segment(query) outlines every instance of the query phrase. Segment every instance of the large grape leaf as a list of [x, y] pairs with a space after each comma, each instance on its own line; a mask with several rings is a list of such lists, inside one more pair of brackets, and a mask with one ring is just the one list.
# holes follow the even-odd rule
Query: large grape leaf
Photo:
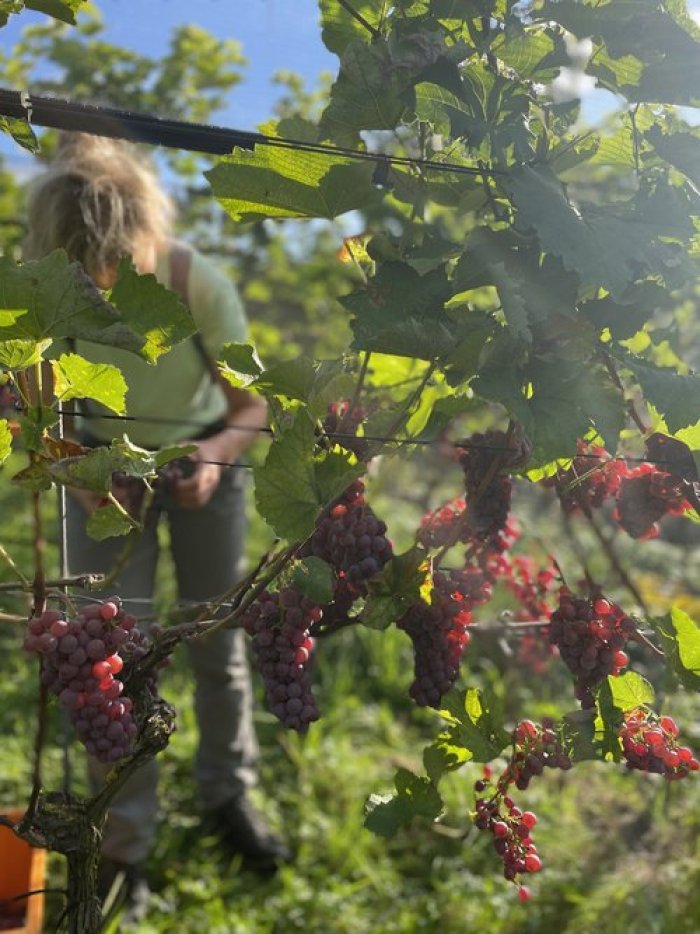
[[372, 164], [337, 155], [283, 149], [269, 146], [259, 146], [253, 152], [236, 148], [232, 154], [221, 159], [216, 166], [205, 174], [211, 185], [213, 193], [234, 220], [255, 221], [267, 218], [334, 218], [350, 210], [367, 208], [381, 200], [382, 194], [370, 184], [374, 168]]
[[[321, 37], [325, 45], [331, 52], [341, 55], [349, 43], [355, 39], [368, 43], [372, 40], [372, 32], [357, 17], [353, 17], [337, 0], [319, 0], [320, 19], [322, 30]], [[379, 31], [393, 5], [392, 0], [351, 0], [351, 8], [373, 29]]]
[[17, 264], [7, 257], [0, 257], [0, 341], [20, 340], [37, 342], [61, 338], [82, 339], [131, 351], [152, 362], [174, 342], [194, 332], [192, 320], [177, 296], [157, 283], [154, 276], [138, 276], [128, 261], [122, 261], [117, 281], [111, 293], [111, 302], [106, 300], [78, 263], [70, 263], [64, 250], [57, 250], [40, 260]]
[[166, 288], [151, 274], [139, 275], [128, 258], [123, 258], [119, 266], [117, 279], [109, 295], [110, 302], [120, 313], [125, 324], [143, 340], [139, 353], [151, 363], [155, 363], [159, 356], [167, 352], [173, 344], [179, 343], [192, 335], [197, 330], [191, 313], [176, 294]]
[[76, 21], [75, 14], [88, 0], [0, 0], [0, 26], [4, 26], [8, 22], [9, 15], [20, 13], [24, 8], [47, 14], [60, 21], [74, 25]]
[[126, 381], [118, 368], [109, 364], [94, 364], [76, 354], [65, 354], [52, 363], [54, 375], [54, 391], [59, 402], [63, 403], [73, 399], [91, 398], [118, 414], [125, 414], [126, 409], [125, 400], [127, 389]]
[[374, 833], [387, 837], [393, 836], [401, 827], [409, 824], [415, 818], [420, 816], [434, 821], [439, 817], [443, 809], [443, 803], [437, 788], [429, 778], [418, 776], [406, 769], [400, 768], [395, 775], [396, 795], [370, 795], [365, 806], [365, 826]]
[[681, 203], [675, 190], [661, 186], [654, 192], [643, 192], [621, 206], [576, 206], [569, 200], [559, 179], [546, 167], [522, 166], [512, 172], [509, 183], [520, 229], [535, 230], [543, 250], [561, 258], [566, 268], [577, 272], [584, 284], [604, 287], [617, 298], [635, 281], [652, 276], [662, 276], [667, 282], [680, 284], [697, 275], [697, 269], [687, 256], [684, 244], [695, 233], [686, 205]]
[[657, 124], [645, 134], [645, 138], [654, 148], [660, 157], [681, 171], [692, 181], [696, 188], [700, 188], [700, 136], [695, 132], [663, 133]]
[[341, 303], [355, 315], [351, 323], [354, 336], [353, 348], [425, 359], [433, 359], [450, 353], [460, 338], [460, 328], [464, 315], [446, 313], [444, 305], [452, 290], [443, 265], [421, 276], [409, 263], [385, 262], [363, 288], [341, 299]]
[[271, 445], [264, 464], [254, 469], [256, 505], [261, 515], [280, 536], [289, 539], [304, 539], [310, 534], [320, 510], [364, 472], [364, 466], [351, 463], [347, 454], [336, 450], [314, 454], [314, 424], [305, 412], [301, 411], [290, 426]]
[[158, 459], [157, 454], [138, 447], [126, 441], [92, 449], [86, 455], [66, 457], [47, 466], [47, 472], [58, 483], [94, 491], [104, 495], [111, 489], [113, 473], [118, 472], [131, 476], [141, 478], [153, 476], [156, 469], [163, 461]]
[[697, 423], [700, 410], [700, 375], [694, 373], [681, 374], [670, 368], [656, 366], [653, 362], [637, 358], [620, 350], [616, 350], [615, 355], [625, 367], [629, 369], [640, 386], [645, 397], [664, 417], [671, 433]]
[[691, 690], [700, 690], [700, 628], [692, 618], [678, 607], [674, 607], [666, 616], [659, 618], [651, 618], [649, 621], [660, 639], [668, 667], [685, 687]]
[[39, 148], [39, 143], [30, 124], [27, 120], [12, 117], [0, 116], [0, 130], [8, 134], [23, 148], [33, 153], [37, 152]]
[[404, 64], [394, 56], [388, 44], [381, 41], [368, 45], [361, 41], [355, 40], [348, 44], [343, 53], [339, 74], [331, 89], [329, 102], [321, 117], [320, 126], [323, 137], [351, 144], [359, 130], [393, 129], [398, 124], [407, 105], [403, 95], [417, 73], [437, 58], [439, 45], [432, 56], [425, 56], [418, 64], [414, 61]]
[[440, 715], [449, 725], [444, 735], [441, 733], [441, 742], [446, 742], [455, 747], [462, 746], [466, 751], [466, 758], [478, 762], [488, 762], [497, 757], [510, 742], [510, 736], [503, 727], [500, 711], [497, 710], [494, 698], [475, 688], [464, 690], [453, 689], [443, 700], [443, 707], [440, 711]]
[[662, 102], [697, 106], [700, 101], [700, 46], [697, 31], [691, 21], [657, 0], [615, 0], [605, 3], [589, 3], [576, 0], [544, 0], [533, 13], [536, 20], [559, 23], [579, 38], [592, 37], [598, 46], [586, 70], [597, 78], [601, 85], [622, 94], [632, 101]]

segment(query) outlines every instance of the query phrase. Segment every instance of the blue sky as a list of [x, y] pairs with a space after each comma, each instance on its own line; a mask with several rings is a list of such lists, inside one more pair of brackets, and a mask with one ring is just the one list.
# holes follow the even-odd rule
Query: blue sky
[[[327, 51], [321, 40], [317, 0], [100, 0], [95, 4], [101, 12], [106, 25], [106, 40], [154, 57], [165, 54], [173, 28], [186, 23], [195, 23], [219, 37], [239, 40], [248, 61], [243, 80], [231, 93], [228, 107], [216, 116], [217, 123], [250, 131], [270, 116], [274, 102], [280, 95], [280, 89], [272, 84], [272, 76], [280, 69], [291, 70], [305, 77], [308, 88], [314, 87], [319, 74], [324, 71], [337, 72], [338, 58]], [[5, 52], [18, 40], [25, 25], [47, 21], [42, 14], [26, 12], [11, 18], [7, 26], [0, 31], [0, 42]], [[11, 141], [0, 139], [0, 152], [17, 158], [17, 149]]]

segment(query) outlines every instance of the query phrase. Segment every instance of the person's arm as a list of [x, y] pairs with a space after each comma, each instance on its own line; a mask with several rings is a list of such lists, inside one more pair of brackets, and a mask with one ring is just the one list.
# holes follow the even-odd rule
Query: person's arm
[[206, 504], [214, 493], [221, 479], [222, 471], [233, 468], [223, 467], [219, 464], [234, 463], [256, 438], [260, 430], [267, 426], [267, 404], [263, 398], [243, 390], [235, 388], [222, 379], [221, 385], [226, 396], [228, 407], [226, 419], [227, 428], [209, 438], [196, 442], [198, 450], [191, 456], [197, 465], [191, 477], [179, 479], [175, 486], [174, 496], [178, 504], [184, 508], [196, 509]]

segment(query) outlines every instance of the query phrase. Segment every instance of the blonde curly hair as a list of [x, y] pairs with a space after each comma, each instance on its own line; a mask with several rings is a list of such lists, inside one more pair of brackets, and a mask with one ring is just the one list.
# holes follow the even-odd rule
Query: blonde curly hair
[[28, 232], [23, 245], [24, 259], [38, 259], [58, 248], [64, 248], [71, 260], [79, 260], [90, 275], [96, 276], [115, 266], [124, 255], [135, 256], [147, 245], [159, 249], [164, 245], [174, 221], [174, 204], [162, 189], [154, 171], [132, 146], [122, 141], [79, 133], [62, 133], [50, 168], [30, 186], [28, 205]]

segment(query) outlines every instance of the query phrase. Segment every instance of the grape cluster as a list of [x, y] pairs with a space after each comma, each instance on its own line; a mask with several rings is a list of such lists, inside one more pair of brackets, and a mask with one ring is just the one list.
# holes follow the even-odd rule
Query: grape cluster
[[366, 582], [377, 574], [392, 557], [392, 547], [386, 536], [387, 526], [375, 514], [364, 498], [364, 483], [358, 479], [324, 511], [317, 524], [305, 553], [311, 554], [329, 563], [344, 580], [347, 587], [358, 597], [366, 594]]
[[684, 778], [692, 771], [700, 771], [700, 763], [693, 755], [690, 747], [678, 745], [677, 738], [679, 730], [675, 722], [671, 717], [665, 716], [656, 719], [648, 711], [637, 709], [627, 714], [620, 730], [623, 752], [628, 768], [664, 775], [668, 780], [676, 780]]
[[679, 515], [691, 508], [685, 497], [681, 480], [647, 463], [642, 463], [636, 468], [630, 471], [621, 483], [614, 516], [620, 526], [633, 538], [643, 539], [656, 537], [659, 533], [659, 521], [666, 515]]
[[628, 476], [629, 472], [624, 460], [612, 458], [604, 447], [588, 443], [579, 438], [577, 442], [577, 453], [568, 469], [559, 471], [554, 478], [548, 478], [541, 482], [546, 486], [555, 486], [563, 509], [567, 513], [572, 514], [578, 511], [590, 516], [593, 510], [600, 508], [607, 500], [617, 498], [622, 480]]
[[531, 720], [522, 720], [515, 729], [513, 736], [513, 753], [509, 764], [498, 785], [504, 787], [513, 782], [519, 790], [526, 790], [533, 777], [541, 775], [545, 768], [557, 768], [566, 772], [572, 767], [572, 763], [555, 733], [553, 721], [545, 719], [540, 727]]
[[310, 634], [311, 626], [321, 619], [323, 610], [292, 587], [287, 587], [275, 594], [264, 590], [243, 615], [242, 622], [246, 631], [252, 638], [252, 644], [259, 671], [263, 677], [268, 705], [277, 718], [287, 727], [302, 732], [308, 728], [309, 723], [318, 719], [319, 715], [312, 691], [309, 669], [313, 640]]
[[77, 735], [89, 753], [104, 762], [115, 762], [130, 753], [137, 730], [132, 714], [133, 704], [131, 699], [123, 695], [124, 685], [118, 677], [126, 662], [136, 661], [148, 651], [148, 640], [138, 629], [134, 617], [120, 609], [118, 597], [102, 603], [85, 605], [74, 619], [67, 619], [57, 610], [47, 610], [29, 621], [24, 643], [25, 650], [41, 655], [41, 680], [69, 711]]
[[[542, 868], [542, 861], [539, 855], [531, 833], [537, 822], [536, 815], [530, 811], [522, 811], [509, 796], [497, 793], [490, 798], [479, 797], [476, 801], [474, 823], [479, 830], [489, 831], [493, 837], [493, 846], [503, 863], [503, 875], [509, 881], [515, 881], [518, 875], [539, 872]], [[525, 886], [521, 886], [519, 896], [523, 902], [530, 899], [530, 890]], [[479, 781], [475, 783], [476, 794], [482, 794], [488, 786], [485, 781]]]
[[370, 445], [364, 438], [356, 436], [357, 429], [367, 417], [367, 413], [364, 408], [355, 405], [350, 411], [350, 400], [343, 400], [329, 405], [327, 413], [323, 421], [323, 431], [332, 440], [336, 440], [341, 446], [355, 454], [358, 460], [364, 460], [368, 454]]
[[456, 679], [462, 657], [470, 638], [467, 628], [472, 621], [470, 598], [463, 592], [465, 580], [459, 571], [446, 575], [438, 572], [434, 576], [430, 603], [421, 601], [411, 606], [396, 624], [412, 639], [414, 654], [414, 679], [409, 690], [411, 696], [418, 705], [438, 708], [442, 696], [450, 690]]
[[428, 549], [440, 548], [448, 544], [455, 544], [459, 541], [467, 543], [471, 540], [463, 520], [466, 509], [466, 501], [462, 498], [456, 498], [428, 513], [422, 518], [416, 537], [419, 544]]
[[559, 606], [551, 615], [549, 638], [551, 643], [557, 646], [562, 658], [576, 678], [576, 695], [583, 707], [593, 707], [595, 703], [591, 689], [609, 675], [617, 675], [628, 663], [629, 659], [624, 650], [627, 640], [635, 634], [636, 626], [633, 620], [624, 614], [620, 607], [601, 596], [588, 599], [574, 597], [570, 592], [562, 590]]
[[[505, 432], [493, 430], [472, 435], [460, 456], [460, 462], [464, 471], [467, 506], [466, 524], [474, 541], [488, 541], [496, 536], [505, 527], [510, 509], [512, 486], [511, 477], [499, 472], [503, 469], [510, 469], [522, 465], [529, 457], [529, 447], [523, 442], [519, 444], [510, 441]], [[485, 485], [486, 479], [493, 469], [494, 461], [498, 462], [499, 468]]]

